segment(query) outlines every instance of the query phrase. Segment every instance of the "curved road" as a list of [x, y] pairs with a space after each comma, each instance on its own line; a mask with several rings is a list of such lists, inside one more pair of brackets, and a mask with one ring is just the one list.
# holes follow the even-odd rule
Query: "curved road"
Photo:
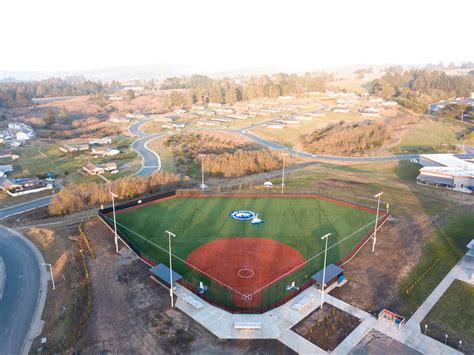
[[172, 133], [166, 132], [154, 134], [148, 134], [142, 131], [140, 128], [141, 125], [151, 120], [152, 119], [145, 119], [132, 124], [128, 127], [128, 131], [133, 134], [141, 138], [136, 140], [132, 143], [131, 148], [141, 156], [142, 162], [142, 168], [134, 175], [141, 176], [148, 176], [153, 173], [161, 170], [161, 160], [158, 154], [147, 147], [147, 145], [151, 140], [169, 135]]
[[[274, 150], [285, 150], [290, 154], [319, 160], [364, 162], [399, 161], [416, 159], [418, 161], [419, 154], [408, 154], [383, 156], [363, 157], [338, 156], [314, 154], [296, 150], [264, 138], [252, 133], [250, 129], [263, 125], [272, 121], [265, 121], [251, 126], [238, 129], [212, 128], [197, 128], [187, 130], [189, 131], [225, 131], [240, 134], [257, 143]], [[141, 176], [146, 176], [161, 169], [161, 162], [158, 154], [148, 149], [147, 144], [152, 140], [178, 133], [176, 132], [165, 132], [154, 134], [147, 134], [140, 129], [141, 125], [151, 120], [150, 118], [137, 122], [128, 127], [131, 133], [141, 137], [132, 144], [132, 148], [142, 157], [142, 168], [135, 174]], [[461, 154], [455, 155], [461, 158], [474, 158], [474, 151], [465, 150], [467, 154]]]
[[30, 330], [36, 318], [41, 316], [47, 289], [43, 289], [42, 278], [43, 269], [40, 265], [43, 261], [39, 253], [32, 244], [14, 232], [4, 227], [0, 227], [0, 256], [3, 260], [5, 266], [6, 276], [3, 296], [0, 302], [0, 354], [20, 354], [27, 353], [31, 344], [31, 340], [37, 335], [33, 329], [30, 335]]

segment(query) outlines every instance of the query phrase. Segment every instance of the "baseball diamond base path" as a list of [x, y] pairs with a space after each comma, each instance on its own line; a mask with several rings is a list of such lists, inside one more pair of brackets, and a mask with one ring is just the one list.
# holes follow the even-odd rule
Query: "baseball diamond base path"
[[232, 302], [237, 306], [250, 308], [259, 306], [262, 302], [263, 287], [292, 270], [305, 263], [305, 258], [297, 251], [288, 245], [272, 239], [249, 237], [231, 237], [216, 240], [205, 244], [192, 251], [188, 256], [186, 261], [197, 268], [204, 271], [209, 275], [233, 289], [232, 296]]

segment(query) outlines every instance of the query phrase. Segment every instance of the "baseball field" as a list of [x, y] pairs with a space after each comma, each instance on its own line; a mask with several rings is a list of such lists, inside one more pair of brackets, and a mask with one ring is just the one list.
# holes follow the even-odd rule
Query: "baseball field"
[[168, 264], [168, 237], [165, 231], [172, 231], [176, 236], [172, 241], [173, 270], [181, 274], [187, 287], [196, 290], [201, 282], [208, 288], [201, 296], [220, 306], [234, 310], [248, 310], [267, 307], [291, 297], [291, 292], [285, 287], [293, 282], [297, 287], [306, 285], [313, 274], [322, 268], [325, 244], [321, 236], [331, 232], [328, 243], [328, 264], [337, 262], [350, 253], [375, 225], [375, 210], [315, 196], [303, 195], [283, 196], [271, 195], [253, 196], [200, 195], [173, 197], [123, 209], [117, 212], [117, 227], [123, 237], [151, 262]]

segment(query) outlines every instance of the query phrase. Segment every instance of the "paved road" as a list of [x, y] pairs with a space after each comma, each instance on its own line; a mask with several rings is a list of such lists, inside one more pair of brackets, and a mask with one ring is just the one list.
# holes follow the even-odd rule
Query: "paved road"
[[[254, 134], [251, 131], [244, 129], [234, 131], [260, 144], [275, 150], [285, 150], [293, 155], [297, 155], [308, 158], [314, 158], [320, 160], [343, 161], [370, 162], [369, 161], [379, 162], [377, 161], [400, 161], [416, 159], [418, 160], [420, 154], [412, 154], [394, 155], [384, 156], [362, 157], [337, 156], [314, 154], [302, 151], [299, 151], [266, 139]], [[466, 147], [466, 154], [454, 154], [456, 156], [463, 159], [470, 158], [474, 158], [474, 148], [470, 147]]]
[[0, 257], [2, 257], [5, 265], [6, 277], [3, 298], [0, 302], [0, 355], [21, 354], [25, 340], [28, 336], [30, 328], [40, 296], [41, 278], [40, 266], [35, 254], [28, 243], [21, 238], [0, 226]]
[[41, 198], [30, 201], [27, 202], [2, 209], [0, 209], [0, 220], [9, 216], [21, 213], [30, 210], [47, 205], [50, 203], [52, 196], [46, 196]]
[[147, 148], [147, 145], [151, 140], [171, 134], [170, 132], [166, 132], [154, 134], [148, 134], [142, 131], [140, 128], [141, 125], [151, 120], [152, 119], [146, 119], [134, 123], [128, 127], [128, 131], [133, 134], [141, 138], [132, 143], [131, 148], [135, 151], [141, 156], [142, 162], [142, 168], [134, 175], [141, 176], [148, 176], [153, 173], [161, 170], [161, 160], [159, 155], [155, 152]]

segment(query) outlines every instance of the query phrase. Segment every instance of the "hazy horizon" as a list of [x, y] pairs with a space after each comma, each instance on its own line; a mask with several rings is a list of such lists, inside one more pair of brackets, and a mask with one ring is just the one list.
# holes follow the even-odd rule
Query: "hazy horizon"
[[2, 4], [2, 13], [8, 14], [0, 24], [2, 32], [11, 34], [4, 37], [3, 54], [0, 58], [0, 72], [19, 71], [86, 71], [129, 66], [151, 65], [157, 63], [187, 68], [209, 73], [252, 68], [282, 68], [295, 71], [324, 69], [362, 64], [379, 65], [387, 64], [420, 65], [428, 63], [474, 61], [474, 48], [463, 41], [470, 31], [470, 17], [474, 11], [474, 3], [470, 1], [447, 2], [443, 1], [427, 4], [405, 0], [380, 2], [362, 1], [335, 1], [330, 3], [300, 2], [291, 5], [285, 2], [257, 2], [244, 1], [223, 3], [214, 1], [167, 3], [152, 3], [141, 0], [135, 1], [132, 6], [122, 1], [99, 1], [66, 2], [54, 0], [41, 2], [27, 0], [20, 3], [9, 2]]

